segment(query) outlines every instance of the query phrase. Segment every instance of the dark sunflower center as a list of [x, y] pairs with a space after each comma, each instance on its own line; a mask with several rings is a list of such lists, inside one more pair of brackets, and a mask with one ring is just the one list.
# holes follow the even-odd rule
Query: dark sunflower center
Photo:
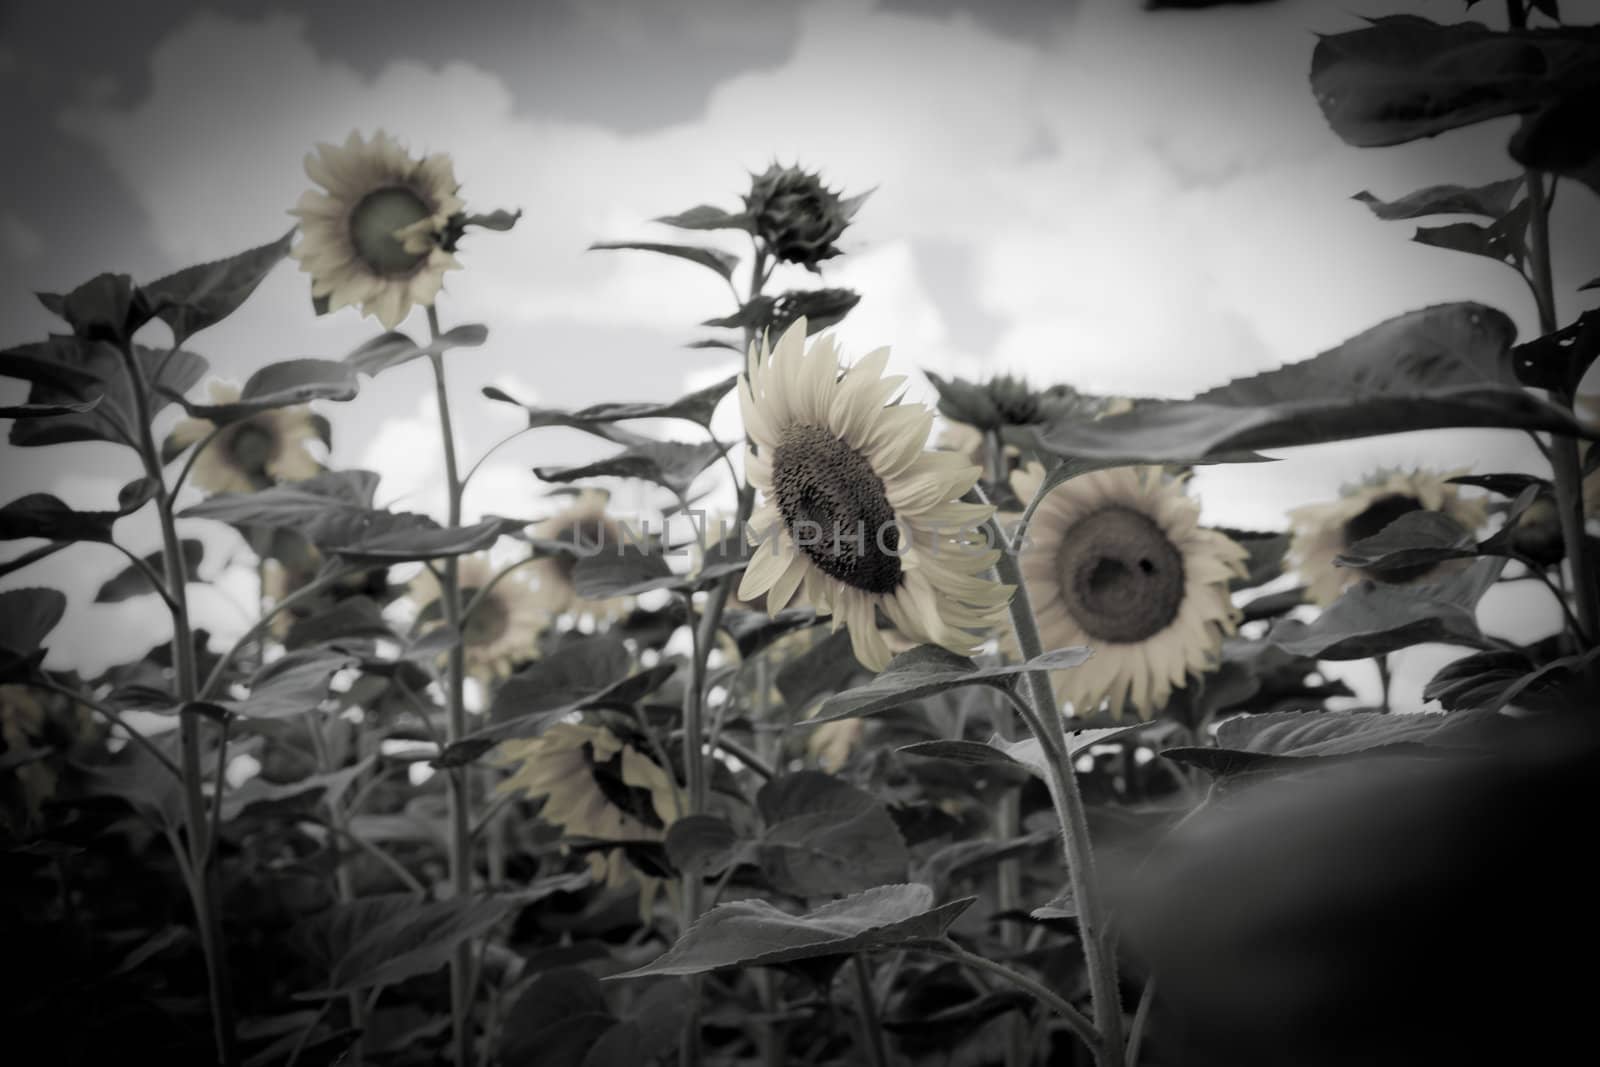
[[231, 463], [244, 472], [257, 476], [264, 475], [267, 466], [275, 454], [277, 443], [276, 436], [269, 430], [253, 422], [245, 422], [236, 427], [227, 442], [227, 452]]
[[[507, 632], [510, 622], [510, 616], [503, 602], [492, 593], [478, 604], [464, 621], [463, 630], [463, 644], [470, 646], [481, 646], [492, 644]], [[462, 588], [462, 603], [468, 603], [476, 596], [479, 590], [475, 588]]]
[[[1421, 502], [1407, 494], [1390, 494], [1376, 499], [1363, 511], [1348, 521], [1343, 528], [1344, 545], [1348, 546], [1377, 534], [1402, 515], [1424, 509]], [[1432, 563], [1413, 566], [1361, 571], [1365, 575], [1380, 582], [1403, 583], [1421, 577], [1432, 569]]]
[[358, 255], [375, 272], [382, 275], [402, 275], [410, 273], [426, 258], [426, 254], [407, 251], [400, 240], [394, 236], [395, 231], [415, 223], [432, 214], [427, 203], [411, 190], [399, 187], [389, 187], [369, 193], [359, 201], [351, 213], [349, 224], [352, 243]]
[[1078, 521], [1064, 536], [1056, 559], [1062, 593], [1070, 613], [1088, 635], [1104, 642], [1137, 643], [1157, 634], [1174, 621], [1184, 600], [1185, 576], [1182, 555], [1153, 520], [1134, 509], [1111, 505]]
[[788, 427], [771, 459], [774, 493], [784, 523], [799, 548], [827, 575], [867, 593], [887, 594], [899, 587], [902, 576], [899, 552], [900, 533], [883, 484], [866, 459], [831, 432], [813, 425]]

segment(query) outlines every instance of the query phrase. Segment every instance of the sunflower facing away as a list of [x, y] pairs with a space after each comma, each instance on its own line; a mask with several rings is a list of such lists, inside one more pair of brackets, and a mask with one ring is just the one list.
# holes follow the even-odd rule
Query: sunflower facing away
[[[547, 797], [540, 817], [561, 828], [566, 836], [619, 842], [664, 840], [666, 830], [679, 816], [679, 789], [666, 770], [603, 726], [560, 721], [536, 738], [503, 742], [496, 753], [496, 763], [516, 769], [498, 788], [503, 792], [519, 791], [531, 798]], [[623, 849], [591, 850], [586, 859], [595, 878], [614, 888], [626, 883], [631, 875]], [[641, 878], [642, 892], [654, 895], [653, 879]]]
[[[607, 511], [608, 493], [586, 488], [575, 495], [565, 510], [535, 526], [532, 533], [536, 539], [570, 545], [581, 551], [616, 551], [624, 542], [623, 528]], [[630, 605], [626, 597], [592, 600], [579, 597], [574, 582], [574, 574], [578, 561], [578, 555], [558, 551], [535, 562], [530, 567], [541, 601], [550, 612], [557, 614], [572, 611], [604, 621], [611, 621], [623, 615]]]
[[[306, 446], [320, 437], [310, 409], [304, 405], [266, 411], [226, 425], [195, 459], [191, 477], [195, 485], [211, 493], [252, 493], [279, 482], [300, 481], [315, 477], [323, 468]], [[207, 419], [185, 418], [175, 425], [168, 440], [175, 447], [186, 448], [202, 440], [215, 429], [215, 424]], [[235, 385], [214, 381], [208, 386], [212, 405], [238, 402], [241, 390]]]
[[[519, 662], [536, 655], [538, 637], [552, 618], [543, 601], [516, 569], [498, 580], [463, 622], [464, 658], [468, 671], [481, 676], [500, 677], [510, 673]], [[462, 556], [458, 569], [462, 608], [466, 609], [497, 572], [485, 555]], [[439, 586], [431, 571], [424, 568], [411, 583], [408, 596], [416, 603], [423, 618], [443, 620]]]
[[323, 191], [308, 190], [290, 213], [300, 219], [302, 240], [291, 253], [312, 276], [312, 296], [328, 300], [328, 310], [358, 304], [364, 315], [375, 315], [387, 330], [396, 327], [415, 305], [431, 305], [442, 287], [444, 272], [461, 266], [442, 243], [449, 220], [463, 210], [450, 156], [438, 153], [413, 160], [398, 143], [380, 129], [369, 142], [353, 131], [342, 146], [323, 143], [304, 160], [307, 174]]
[[781, 612], [799, 594], [822, 615], [832, 615], [834, 628], [847, 626], [857, 659], [871, 670], [883, 670], [891, 655], [875, 617], [880, 610], [907, 637], [970, 655], [981, 646], [984, 633], [1002, 619], [1012, 590], [985, 577], [999, 554], [986, 546], [980, 526], [994, 509], [959, 500], [976, 482], [980, 470], [955, 453], [925, 450], [934, 417], [922, 405], [888, 401], [904, 378], [883, 376], [889, 350], [879, 348], [842, 373], [833, 339], [824, 335], [806, 349], [804, 319], [787, 329], [774, 348], [753, 345], [738, 390], [744, 426], [756, 449], [747, 451], [746, 476], [764, 498], [748, 524], [754, 551], [737, 593], [746, 601], [765, 591], [769, 613]]
[[[1199, 505], [1184, 492], [1184, 483], [1155, 466], [1108, 469], [1081, 475], [1049, 491], [1029, 524], [1019, 563], [1046, 649], [1088, 644], [1094, 653], [1083, 665], [1054, 675], [1058, 698], [1069, 700], [1079, 715], [1088, 715], [1105, 699], [1112, 714], [1119, 717], [1128, 704], [1143, 718], [1165, 705], [1174, 690], [1216, 662], [1224, 636], [1234, 631], [1238, 616], [1229, 595], [1228, 579], [1245, 574], [1246, 551], [1222, 534], [1199, 526]], [[1030, 501], [1042, 481], [1043, 469], [1035, 463], [1012, 477], [1018, 498]]]
[[1481, 526], [1487, 517], [1487, 503], [1480, 498], [1467, 498], [1444, 479], [1465, 473], [1463, 469], [1442, 474], [1419, 469], [1411, 471], [1381, 470], [1356, 485], [1343, 487], [1339, 500], [1300, 507], [1287, 513], [1294, 533], [1286, 559], [1306, 583], [1308, 600], [1324, 606], [1335, 600], [1345, 589], [1366, 577], [1392, 584], [1414, 584], [1436, 580], [1471, 561], [1448, 561], [1437, 565], [1370, 573], [1360, 569], [1335, 566], [1334, 559], [1356, 542], [1379, 533], [1400, 515], [1424, 509], [1441, 512], [1471, 532]]

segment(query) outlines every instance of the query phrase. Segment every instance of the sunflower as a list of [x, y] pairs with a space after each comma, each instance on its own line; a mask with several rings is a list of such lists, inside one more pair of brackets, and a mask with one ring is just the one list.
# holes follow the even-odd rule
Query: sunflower
[[[463, 621], [463, 643], [465, 663], [469, 672], [498, 678], [510, 673], [519, 662], [536, 655], [538, 638], [552, 618], [542, 599], [516, 570], [502, 576]], [[463, 610], [467, 609], [498, 572], [484, 554], [462, 557], [457, 568]], [[422, 617], [438, 620], [444, 618], [439, 586], [431, 570], [425, 569], [410, 583], [409, 596], [418, 606]]]
[[1324, 606], [1335, 600], [1348, 587], [1366, 577], [1391, 584], [1411, 584], [1435, 580], [1470, 561], [1448, 561], [1435, 565], [1373, 572], [1337, 566], [1333, 560], [1357, 541], [1377, 534], [1402, 514], [1422, 510], [1439, 511], [1472, 532], [1483, 524], [1487, 516], [1487, 504], [1480, 498], [1466, 498], [1445, 479], [1465, 473], [1464, 469], [1441, 474], [1420, 469], [1411, 471], [1379, 470], [1356, 485], [1343, 487], [1339, 500], [1300, 507], [1287, 513], [1294, 532], [1286, 559], [1306, 583], [1308, 600]]
[[625, 533], [622, 526], [607, 511], [608, 493], [587, 488], [575, 495], [564, 511], [536, 525], [533, 532], [534, 539], [572, 546], [575, 552], [558, 551], [535, 562], [530, 568], [543, 604], [553, 614], [575, 612], [602, 621], [613, 621], [627, 612], [631, 604], [627, 598], [585, 599], [578, 595], [573, 579], [580, 553], [616, 549], [624, 543]]
[[984, 633], [1002, 619], [1012, 590], [985, 577], [999, 555], [985, 545], [981, 524], [993, 514], [992, 507], [961, 502], [981, 472], [958, 454], [925, 449], [934, 416], [921, 405], [888, 401], [904, 378], [883, 376], [889, 350], [879, 348], [842, 373], [832, 337], [823, 336], [806, 349], [804, 319], [785, 331], [775, 348], [752, 346], [738, 390], [745, 430], [756, 448], [747, 451], [746, 473], [763, 498], [747, 528], [755, 548], [738, 590], [741, 600], [766, 592], [769, 613], [781, 612], [799, 593], [821, 615], [833, 615], [834, 627], [847, 626], [857, 659], [870, 669], [882, 670], [891, 656], [876, 619], [879, 610], [908, 637], [970, 655], [981, 646]]
[[[1019, 562], [1046, 649], [1089, 644], [1095, 653], [1080, 667], [1055, 673], [1056, 695], [1070, 701], [1079, 715], [1089, 714], [1105, 699], [1117, 717], [1129, 703], [1142, 718], [1165, 705], [1174, 690], [1216, 662], [1225, 635], [1234, 632], [1238, 617], [1229, 596], [1228, 579], [1245, 574], [1246, 551], [1221, 533], [1198, 526], [1199, 505], [1184, 492], [1184, 482], [1153, 466], [1098, 470], [1067, 481], [1048, 492], [1030, 522]], [[1030, 501], [1043, 479], [1043, 468], [1035, 463], [1012, 477], [1019, 498]]]
[[[194, 460], [192, 479], [197, 486], [212, 493], [251, 493], [279, 482], [301, 481], [316, 476], [323, 468], [306, 446], [321, 437], [310, 409], [304, 405], [265, 411], [225, 425]], [[168, 439], [169, 446], [180, 450], [196, 444], [217, 428], [212, 421], [199, 418], [184, 418], [175, 425]], [[240, 396], [240, 388], [215, 380], [208, 386], [212, 405], [237, 403]]]
[[364, 315], [375, 315], [386, 330], [395, 328], [415, 305], [431, 305], [442, 287], [444, 272], [461, 266], [444, 244], [448, 222], [464, 210], [449, 155], [434, 154], [413, 160], [398, 143], [380, 129], [369, 143], [353, 131], [342, 146], [323, 143], [305, 158], [306, 173], [326, 191], [308, 190], [290, 213], [301, 219], [302, 240], [291, 253], [312, 276], [312, 296], [328, 300], [328, 310], [359, 304]]
[[[533, 799], [546, 798], [540, 817], [562, 829], [565, 836], [620, 842], [664, 840], [666, 829], [680, 816], [679, 789], [667, 771], [604, 726], [559, 721], [537, 738], [503, 742], [497, 750], [496, 763], [516, 770], [497, 788], [502, 792], [520, 792]], [[614, 888], [627, 883], [630, 871], [623, 848], [590, 851], [586, 859], [595, 878]], [[641, 877], [642, 892], [653, 896], [656, 880]]]

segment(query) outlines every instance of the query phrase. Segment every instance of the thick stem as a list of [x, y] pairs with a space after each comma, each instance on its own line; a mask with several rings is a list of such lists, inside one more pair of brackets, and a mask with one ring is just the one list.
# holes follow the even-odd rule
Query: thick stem
[[[1064, 725], [1047, 671], [1031, 671], [1026, 675], [1040, 727], [1052, 734], [1053, 745], [1040, 736], [1041, 745], [1050, 767], [1053, 790], [1061, 817], [1070, 888], [1078, 909], [1080, 934], [1083, 942], [1099, 1040], [1095, 1054], [1100, 1067], [1113, 1067], [1121, 1062], [1123, 1043], [1123, 1019], [1118, 984], [1114, 939], [1094, 874], [1093, 856], [1086, 815], [1072, 763]], [[997, 524], [991, 518], [988, 530], [995, 543], [1004, 546], [996, 566], [1001, 582], [1016, 586], [1009, 612], [1022, 657], [1029, 661], [1044, 651], [1016, 555], [1011, 552]]]
[[[470, 894], [473, 867], [470, 794], [470, 769], [464, 766], [449, 769], [450, 790], [449, 859], [451, 886], [457, 898]], [[456, 1067], [470, 1067], [473, 1062], [472, 1023], [472, 988], [473, 946], [469, 939], [458, 946], [451, 963], [452, 1016]], [[447, 484], [448, 526], [459, 526], [461, 518], [462, 486], [458, 465], [442, 354], [431, 352], [428, 358], [433, 371]], [[457, 640], [448, 652], [445, 684], [448, 744], [466, 735], [464, 692], [464, 645]], [[454, 630], [459, 630], [462, 612], [458, 557], [452, 556], [445, 561], [441, 592], [445, 623]], [[441, 333], [436, 308], [430, 304], [426, 309], [431, 339], [437, 341]]]
[[[1581, 465], [1578, 438], [1556, 434], [1550, 445], [1558, 511], [1581, 634], [1600, 635], [1600, 594], [1586, 537]], [[1528, 249], [1542, 335], [1548, 335], [1558, 328], [1551, 260], [1549, 221], [1550, 205], [1542, 173], [1529, 170], [1525, 176], [1531, 215]], [[1574, 405], [1573, 389], [1556, 389], [1552, 398], [1570, 412]]]
[[[347, 1007], [351, 1027], [357, 1031], [354, 1043], [350, 1050], [352, 1062], [357, 1067], [364, 1064], [366, 1016], [362, 994], [358, 991], [347, 995]], [[315, 754], [319, 772], [325, 775], [335, 771], [317, 712], [313, 711], [306, 714], [306, 724]], [[334, 829], [342, 852], [345, 840], [353, 835], [349, 831], [348, 820], [341, 798], [342, 790], [330, 791], [324, 793], [324, 802], [330, 823]], [[352, 880], [345, 857], [341, 854], [334, 870], [334, 886], [336, 898], [341, 904], [348, 904], [356, 899]]]
[[[203, 749], [199, 716], [186, 712], [180, 714], [180, 757], [183, 781], [189, 860], [193, 872], [192, 897], [206, 967], [213, 1022], [213, 1034], [219, 1060], [230, 1067], [238, 1061], [229, 973], [220, 910], [220, 886], [208, 841], [207, 800], [204, 791]], [[174, 513], [173, 496], [163, 481], [159, 449], [153, 435], [149, 383], [131, 341], [122, 345], [122, 354], [131, 383], [137, 421], [138, 447], [145, 472], [156, 487], [155, 501], [161, 531], [165, 594], [173, 624], [173, 658], [177, 698], [181, 706], [196, 700], [197, 669], [187, 603], [187, 575]]]
[[[695, 633], [690, 684], [695, 691], [692, 697], [686, 695], [684, 746], [687, 778], [692, 751], [700, 758], [702, 741], [698, 710], [703, 704], [703, 684], [706, 672], [706, 660], [716, 643], [717, 633], [727, 601], [741, 578], [736, 572], [721, 578], [709, 593], [705, 611], [696, 629], [694, 621], [691, 595], [689, 624]], [[680, 1048], [680, 1067], [697, 1067], [701, 1063], [699, 978], [691, 980], [691, 1004], [686, 1016]], [[683, 886], [685, 928], [699, 915], [702, 899], [700, 878], [693, 874], [685, 876]], [[752, 263], [747, 303], [759, 296], [766, 277], [767, 252], [757, 246]], [[746, 485], [739, 488], [736, 528], [742, 532], [749, 518], [753, 502], [753, 491]], [[697, 775], [689, 784], [690, 813], [698, 813], [704, 795], [697, 797], [696, 785], [704, 786]], [[754, 328], [748, 326], [744, 329], [746, 354], [756, 339]], [[688, 722], [688, 710], [692, 702], [697, 710], [694, 724]]]

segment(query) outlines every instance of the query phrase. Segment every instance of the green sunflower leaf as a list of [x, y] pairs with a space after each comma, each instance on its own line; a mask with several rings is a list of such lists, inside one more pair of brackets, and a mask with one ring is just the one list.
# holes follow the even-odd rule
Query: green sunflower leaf
[[1466, 711], [1448, 714], [1423, 713], [1399, 715], [1368, 711], [1295, 711], [1238, 716], [1218, 726], [1216, 748], [1170, 748], [1161, 754], [1170, 759], [1198, 767], [1218, 777], [1294, 766], [1299, 762], [1373, 754], [1426, 754], [1429, 750], [1490, 749], [1515, 725], [1509, 718], [1490, 712]]
[[747, 213], [730, 213], [711, 205], [701, 204], [675, 215], [658, 217], [654, 221], [682, 229], [701, 231], [723, 229], [736, 229], [753, 233], [755, 226]]
[[[536, 975], [506, 1013], [498, 1048], [498, 1062], [509, 1064], [539, 1064], [554, 1067], [582, 1067], [593, 1046], [620, 1023], [612, 1013], [599, 980], [589, 971], [575, 965], [554, 967]], [[649, 1062], [643, 1056], [634, 1062]]]
[[1476, 23], [1442, 25], [1417, 16], [1404, 15], [1373, 19], [1367, 28], [1320, 37], [1313, 53], [1310, 76], [1312, 90], [1330, 128], [1348, 144], [1365, 147], [1401, 144], [1501, 116], [1531, 112], [1559, 99], [1574, 85], [1593, 78], [1592, 72], [1600, 62], [1600, 44], [1586, 28], [1500, 32]]
[[488, 328], [480, 324], [463, 324], [446, 331], [426, 345], [420, 345], [403, 332], [391, 331], [363, 344], [344, 357], [344, 361], [360, 373], [375, 377], [385, 371], [421, 358], [443, 353], [453, 348], [482, 346], [487, 340]]
[[688, 394], [668, 403], [604, 403], [569, 412], [532, 406], [522, 403], [496, 387], [486, 387], [482, 392], [490, 399], [523, 407], [528, 413], [530, 427], [563, 426], [579, 429], [622, 443], [642, 443], [648, 440], [628, 433], [619, 438], [609, 424], [623, 421], [652, 418], [685, 420], [707, 428], [717, 407], [738, 381], [736, 375]]
[[[143, 568], [131, 563], [100, 587], [95, 597], [94, 603], [118, 603], [137, 596], [156, 592]], [[186, 538], [181, 541], [180, 548], [187, 581], [194, 581], [199, 566], [204, 557], [204, 545], [200, 540]], [[162, 574], [164, 567], [164, 553], [158, 550], [143, 557], [143, 563], [156, 574]]]
[[266, 276], [288, 254], [295, 230], [291, 229], [276, 241], [224, 259], [183, 269], [144, 285], [141, 289], [153, 312], [171, 328], [176, 344], [228, 317], [251, 295]]
[[1310, 625], [1291, 619], [1280, 620], [1271, 630], [1269, 639], [1290, 653], [1329, 660], [1363, 659], [1427, 641], [1481, 647], [1485, 640], [1477, 625], [1475, 608], [1485, 592], [1497, 580], [1507, 561], [1503, 558], [1484, 558], [1430, 585], [1389, 585], [1366, 580], [1349, 588]]
[[435, 971], [447, 963], [458, 944], [484, 934], [509, 914], [513, 901], [502, 897], [474, 895], [420, 903], [407, 893], [375, 899], [385, 904], [380, 908], [370, 907], [369, 899], [336, 906], [334, 921], [344, 920], [341, 934], [346, 947], [336, 960], [328, 988], [297, 995], [297, 999], [322, 999], [375, 987], [392, 985], [411, 977]]
[[733, 269], [739, 264], [739, 256], [710, 247], [651, 242], [596, 242], [589, 245], [589, 250], [636, 250], [647, 251], [682, 259], [703, 266], [731, 282]]
[[1600, 354], [1600, 311], [1587, 311], [1567, 326], [1518, 346], [1513, 351], [1514, 368], [1518, 379], [1525, 385], [1567, 393], [1575, 393], [1588, 370]]
[[126, 512], [120, 511], [76, 511], [51, 494], [33, 493], [19, 498], [0, 508], [0, 541], [35, 537], [53, 540], [111, 543], [113, 523]]
[[52, 588], [34, 587], [8, 590], [0, 593], [0, 682], [20, 681], [31, 677], [44, 657], [43, 641], [61, 620], [66, 610], [66, 596]]
[[[9, 434], [10, 443], [22, 448], [81, 441], [103, 441], [126, 444], [137, 440], [137, 406], [122, 355], [113, 344], [54, 334], [47, 341], [23, 345], [0, 354], [0, 375], [28, 380], [31, 386], [26, 403], [56, 409], [50, 416], [17, 418]], [[151, 386], [150, 412], [153, 417], [167, 406], [172, 395], [185, 393], [199, 381], [209, 366], [204, 358], [182, 349], [174, 351], [135, 345], [133, 351]], [[97, 400], [82, 411], [69, 409]]]
[[1569, 413], [1526, 392], [1514, 373], [1510, 344], [1516, 330], [1506, 315], [1482, 305], [1456, 302], [1395, 317], [1314, 358], [1220, 386], [1186, 401], [1152, 402], [1097, 421], [1052, 425], [1038, 442], [1047, 451], [1092, 462], [1134, 456], [1149, 461], [1191, 462], [1242, 450], [1274, 449], [1425, 429], [1457, 427], [1535, 428], [1585, 436]]
[[664, 843], [669, 860], [678, 871], [703, 877], [717, 875], [741, 860], [746, 844], [726, 820], [710, 814], [695, 814], [676, 819], [668, 829]]
[[322, 647], [287, 653], [258, 671], [250, 680], [248, 696], [243, 701], [226, 702], [224, 706], [246, 717], [261, 719], [283, 718], [312, 711], [327, 697], [329, 685], [335, 673], [359, 663], [356, 656]]
[[765, 826], [757, 851], [758, 861], [770, 882], [782, 891], [803, 897], [827, 896], [855, 892], [906, 877], [909, 855], [904, 840], [882, 801], [843, 780], [820, 771], [801, 771], [768, 781], [757, 794], [757, 806]]
[[355, 370], [346, 363], [317, 359], [295, 359], [270, 364], [253, 373], [243, 386], [238, 400], [230, 403], [206, 404], [193, 403], [180, 396], [175, 397], [191, 416], [221, 425], [245, 419], [264, 411], [303, 404], [315, 399], [349, 401], [357, 395], [359, 382]]
[[1352, 197], [1367, 206], [1377, 218], [1385, 220], [1404, 220], [1446, 214], [1470, 214], [1497, 220], [1508, 213], [1524, 182], [1520, 176], [1473, 187], [1450, 184], [1433, 185], [1415, 191], [1394, 201], [1382, 201], [1365, 190]]
[[593, 463], [570, 467], [534, 467], [536, 477], [548, 482], [565, 483], [596, 477], [611, 477], [637, 479], [663, 486], [680, 498], [685, 498], [693, 481], [721, 455], [720, 448], [709, 443], [659, 442], [652, 441], [633, 445], [613, 456]]
[[762, 900], [743, 900], [720, 905], [699, 918], [667, 952], [648, 965], [613, 976], [609, 980], [660, 975], [691, 975], [726, 967], [772, 965], [937, 940], [977, 898], [970, 897], [935, 906], [932, 888], [913, 883], [875, 887], [799, 915], [791, 915]]
[[874, 714], [959, 686], [982, 685], [1008, 687], [1014, 677], [1032, 670], [1058, 670], [1078, 666], [1090, 656], [1090, 649], [1078, 647], [1050, 651], [1021, 664], [980, 666], [970, 659], [936, 646], [922, 645], [894, 657], [885, 669], [866, 685], [835, 694], [824, 701], [816, 716], [794, 725], [811, 726], [839, 719]]
[[[986, 742], [963, 740], [939, 740], [916, 743], [896, 749], [901, 753], [928, 758], [944, 759], [975, 766], [1004, 767], [1026, 772], [1048, 782], [1049, 772], [1040, 742], [1033, 737], [1011, 742], [995, 734]], [[1080, 728], [1066, 732], [1069, 757], [1075, 756], [1098, 744], [1109, 743], [1148, 727], [1151, 723], [1139, 722], [1128, 726]]]
[[84, 414], [93, 410], [99, 403], [101, 398], [96, 396], [86, 401], [9, 405], [0, 406], [0, 418], [38, 418], [71, 414]]
[[1458, 522], [1442, 512], [1425, 509], [1400, 515], [1378, 533], [1355, 542], [1343, 550], [1334, 560], [1336, 565], [1380, 573], [1430, 566], [1449, 560], [1472, 558], [1484, 553], [1471, 534]]

